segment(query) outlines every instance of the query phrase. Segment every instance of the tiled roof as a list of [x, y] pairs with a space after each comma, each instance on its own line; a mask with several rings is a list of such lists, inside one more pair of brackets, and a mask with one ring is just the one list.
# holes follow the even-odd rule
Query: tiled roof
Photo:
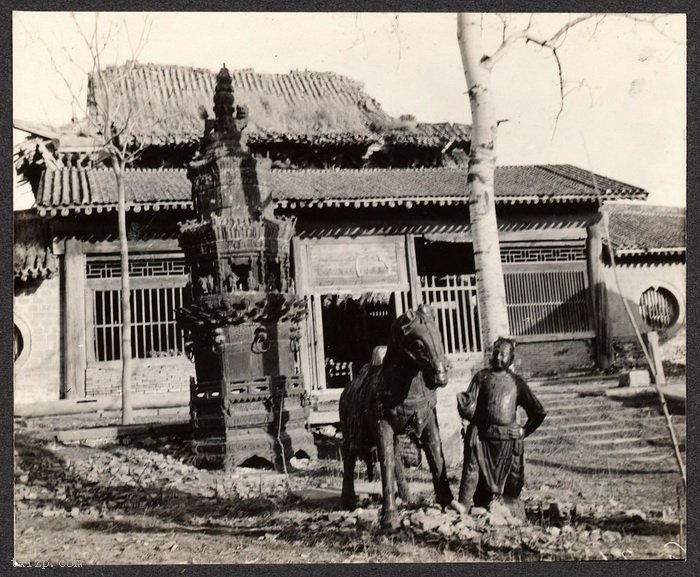
[[[330, 206], [389, 205], [421, 203], [458, 204], [467, 202], [467, 170], [451, 168], [428, 169], [386, 169], [272, 170], [267, 178], [272, 196], [280, 206]], [[589, 174], [571, 166], [533, 166], [501, 167], [496, 169], [495, 192], [498, 202], [511, 204], [577, 202], [597, 199]], [[72, 210], [89, 212], [114, 209], [118, 200], [114, 177], [108, 169], [73, 169], [46, 170], [36, 192], [38, 212], [67, 213]], [[184, 170], [167, 169], [157, 170], [140, 169], [125, 172], [128, 201], [134, 204], [133, 210], [191, 207], [191, 186]], [[603, 200], [635, 199], [644, 200], [646, 191], [597, 175], [597, 181]]]
[[647, 205], [617, 204], [613, 203], [606, 205], [604, 209], [609, 215], [609, 229], [611, 241], [616, 250], [616, 254], [620, 256], [631, 256], [645, 254], [675, 254], [686, 253], [686, 208]]
[[[118, 200], [115, 176], [110, 169], [87, 169], [65, 168], [61, 170], [45, 170], [36, 193], [36, 204], [40, 214], [48, 212], [66, 214], [71, 211], [83, 211], [89, 214], [93, 211], [115, 210]], [[124, 171], [124, 182], [127, 195], [127, 202], [134, 204], [133, 209], [155, 210], [171, 208], [189, 208], [191, 204], [191, 184], [186, 175], [186, 171], [181, 169], [172, 170], [138, 169]]]
[[35, 280], [50, 278], [57, 270], [57, 259], [51, 251], [46, 222], [42, 221], [35, 216], [24, 213], [14, 213], [14, 240], [13, 245], [14, 251], [13, 266], [15, 279], [25, 282]]
[[[284, 204], [346, 204], [350, 201], [366, 201], [374, 203], [411, 202], [467, 203], [467, 172], [463, 169], [436, 168], [432, 169], [381, 169], [280, 171], [273, 174], [270, 184], [273, 189], [273, 196]], [[519, 166], [497, 167], [495, 175], [495, 195], [500, 203], [574, 202], [588, 199], [593, 200], [597, 197], [590, 174], [571, 165]], [[597, 175], [598, 188], [604, 200], [623, 199], [645, 199], [647, 193], [641, 189]]]
[[[245, 69], [231, 71], [236, 104], [246, 104], [249, 109], [248, 142], [279, 141], [326, 143], [375, 142], [388, 131], [392, 133], [399, 122], [384, 112], [380, 104], [365, 93], [361, 83], [336, 73], [294, 70], [286, 74], [264, 74]], [[142, 143], [153, 144], [178, 143], [197, 141], [203, 134], [202, 109], [213, 116], [213, 96], [216, 76], [212, 71], [184, 66], [137, 63], [104, 69], [103, 74], [111, 88], [110, 101], [124, 103], [120, 108], [121, 115], [136, 109], [135, 135]], [[469, 126], [445, 123], [433, 125], [422, 125], [397, 131], [404, 141], [430, 146], [445, 145], [452, 137], [469, 138]], [[88, 108], [93, 118], [96, 113], [96, 102], [101, 102], [100, 84], [96, 83], [95, 98], [88, 98]], [[128, 66], [133, 66], [131, 72], [125, 74]]]

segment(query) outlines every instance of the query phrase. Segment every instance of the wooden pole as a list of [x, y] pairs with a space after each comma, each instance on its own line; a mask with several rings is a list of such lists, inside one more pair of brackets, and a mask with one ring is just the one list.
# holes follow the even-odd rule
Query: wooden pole
[[647, 338], [652, 359], [653, 359], [655, 371], [655, 381], [660, 385], [665, 385], [666, 383], [659, 346], [658, 334], [654, 331], [647, 332]]
[[603, 275], [602, 244], [600, 226], [597, 222], [587, 226], [587, 240], [586, 245], [587, 267], [589, 288], [588, 292], [590, 307], [589, 315], [591, 328], [595, 331], [595, 349], [596, 363], [599, 369], [604, 370], [608, 368], [612, 361], [612, 346], [610, 331], [610, 323], [608, 322], [607, 289]]
[[82, 398], [86, 396], [85, 370], [86, 366], [85, 300], [85, 257], [82, 246], [82, 242], [76, 239], [67, 239], [65, 242], [64, 261], [65, 336], [64, 346], [65, 354], [64, 379], [65, 398]]
[[413, 309], [416, 309], [419, 305], [423, 303], [423, 299], [417, 268], [417, 260], [415, 248], [415, 238], [413, 234], [406, 234], [406, 247], [408, 267], [408, 275], [411, 298], [411, 304]]

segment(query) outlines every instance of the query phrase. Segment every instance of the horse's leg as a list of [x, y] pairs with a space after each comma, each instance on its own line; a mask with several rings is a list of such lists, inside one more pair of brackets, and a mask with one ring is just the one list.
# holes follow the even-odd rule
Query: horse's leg
[[400, 451], [400, 437], [395, 434], [394, 439], [395, 473], [396, 483], [399, 496], [404, 503], [408, 503], [410, 500], [410, 491], [408, 483], [405, 477], [402, 457]]
[[395, 466], [394, 443], [394, 431], [390, 424], [384, 419], [379, 419], [376, 424], [377, 430], [377, 445], [382, 481], [383, 504], [381, 512], [380, 521], [381, 526], [385, 528], [398, 528], [398, 523], [394, 493], [395, 487]]
[[347, 510], [354, 510], [357, 506], [357, 499], [354, 488], [354, 474], [356, 459], [356, 455], [350, 448], [348, 442], [343, 442], [343, 483], [341, 497], [341, 506]]
[[453, 501], [453, 497], [447, 476], [447, 469], [442, 448], [436, 415], [434, 410], [432, 410], [421, 435], [421, 440], [431, 472], [437, 503], [444, 506], [450, 505]]

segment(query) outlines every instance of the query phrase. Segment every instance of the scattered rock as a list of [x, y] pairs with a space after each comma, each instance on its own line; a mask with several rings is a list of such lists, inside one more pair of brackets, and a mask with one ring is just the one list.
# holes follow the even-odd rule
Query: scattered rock
[[647, 520], [647, 516], [644, 512], [639, 509], [631, 509], [624, 512], [625, 517], [631, 520], [635, 521], [639, 521], [646, 522]]
[[356, 511], [356, 516], [358, 520], [364, 523], [370, 523], [378, 522], [378, 510], [374, 509], [370, 509], [358, 508]]
[[309, 459], [300, 459], [296, 457], [292, 457], [289, 461], [289, 463], [292, 467], [296, 469], [303, 470], [308, 469], [311, 463]]
[[418, 511], [411, 515], [411, 523], [424, 531], [430, 531], [435, 529], [442, 524], [443, 520], [440, 515], [431, 514], [436, 510], [428, 509], [431, 513], [427, 513], [425, 508]]
[[613, 547], [610, 551], [610, 554], [613, 559], [617, 559], [618, 560], [624, 558], [624, 555], [623, 550], [617, 547]]
[[446, 537], [450, 537], [453, 533], [453, 529], [451, 525], [447, 523], [443, 523], [437, 528], [437, 532], [442, 535]]
[[622, 535], [616, 531], [604, 531], [601, 536], [603, 540], [607, 543], [618, 541], [622, 539]]
[[314, 432], [324, 437], [333, 438], [337, 435], [337, 431], [336, 427], [332, 425], [328, 425], [317, 428]]
[[511, 525], [512, 517], [507, 506], [499, 500], [494, 500], [491, 504], [487, 519], [490, 526], [502, 526]]

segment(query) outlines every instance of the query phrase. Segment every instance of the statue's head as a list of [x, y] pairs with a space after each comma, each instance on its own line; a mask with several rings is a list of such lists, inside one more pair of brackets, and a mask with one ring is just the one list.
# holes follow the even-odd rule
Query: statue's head
[[515, 354], [515, 342], [511, 339], [499, 337], [494, 343], [492, 353], [491, 364], [494, 371], [503, 371], [509, 369], [513, 362]]
[[432, 309], [427, 305], [420, 305], [416, 311], [409, 310], [398, 318], [394, 325], [394, 341], [402, 350], [403, 354], [410, 358], [423, 373], [423, 377], [427, 385], [432, 388], [445, 386], [448, 382], [447, 363], [441, 336]]

